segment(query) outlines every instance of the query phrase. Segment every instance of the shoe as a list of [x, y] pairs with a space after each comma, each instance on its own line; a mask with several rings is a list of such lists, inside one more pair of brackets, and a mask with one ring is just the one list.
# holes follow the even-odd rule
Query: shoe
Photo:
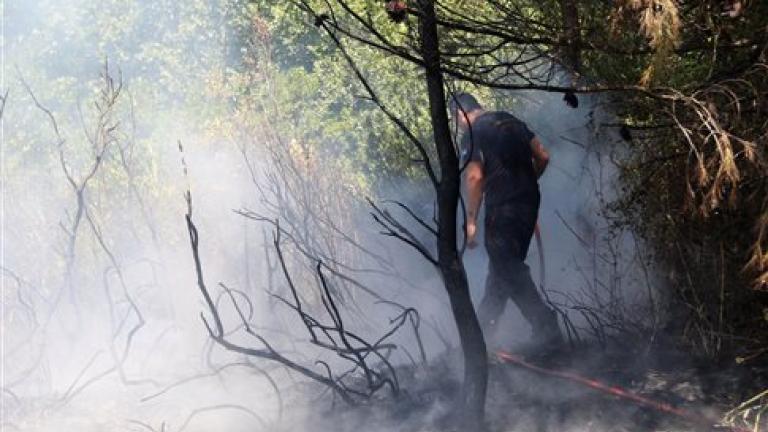
[[532, 337], [528, 342], [514, 346], [509, 352], [519, 355], [527, 361], [538, 364], [547, 365], [554, 365], [560, 362], [570, 354], [570, 348], [559, 333], [549, 333], [547, 337], [537, 336]]

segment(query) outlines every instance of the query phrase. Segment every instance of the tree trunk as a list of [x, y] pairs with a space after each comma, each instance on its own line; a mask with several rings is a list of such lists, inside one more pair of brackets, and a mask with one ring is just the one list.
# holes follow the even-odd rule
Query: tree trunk
[[488, 368], [486, 346], [470, 296], [466, 273], [457, 249], [456, 225], [458, 200], [460, 189], [459, 162], [453, 146], [447, 115], [443, 77], [440, 69], [439, 42], [433, 1], [421, 0], [420, 34], [422, 54], [425, 64], [426, 77], [434, 139], [440, 164], [440, 179], [437, 192], [438, 198], [438, 259], [441, 275], [447, 291], [458, 330], [464, 357], [464, 379], [461, 402], [467, 425], [472, 430], [479, 430], [483, 423], [488, 374]]
[[571, 73], [577, 76], [580, 74], [580, 32], [578, 8], [576, 0], [559, 0], [562, 18], [562, 23], [564, 31], [564, 39], [567, 44], [563, 50], [563, 64], [569, 69]]

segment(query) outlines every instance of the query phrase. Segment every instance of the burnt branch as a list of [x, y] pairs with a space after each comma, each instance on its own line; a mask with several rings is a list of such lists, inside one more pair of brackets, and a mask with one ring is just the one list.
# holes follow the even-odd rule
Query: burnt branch
[[251, 409], [242, 405], [234, 404], [221, 404], [217, 405], [208, 406], [195, 409], [190, 413], [176, 432], [181, 432], [187, 428], [194, 418], [201, 414], [208, 412], [224, 410], [234, 410], [245, 413], [257, 421], [263, 429], [268, 430], [268, 425], [264, 420], [264, 419]]
[[[327, 324], [309, 314], [302, 304], [298, 289], [291, 276], [281, 246], [281, 237], [284, 233], [276, 220], [273, 241], [277, 259], [291, 294], [290, 300], [271, 294], [296, 312], [306, 328], [312, 344], [336, 354], [342, 359], [353, 363], [353, 370], [361, 370], [366, 379], [366, 389], [361, 390], [350, 387], [342, 380], [348, 373], [336, 378], [328, 367], [325, 374], [317, 372], [290, 359], [273, 347], [265, 338], [258, 334], [250, 323], [254, 311], [249, 299], [245, 310], [241, 307], [235, 294], [245, 298], [245, 294], [223, 285], [224, 293], [231, 301], [241, 321], [241, 328], [258, 341], [261, 347], [253, 347], [232, 342], [228, 337], [232, 332], [226, 331], [219, 310], [219, 301], [214, 301], [204, 279], [202, 264], [199, 253], [199, 233], [192, 219], [192, 198], [189, 189], [185, 194], [187, 205], [186, 221], [197, 278], [197, 285], [208, 306], [208, 318], [201, 314], [203, 322], [212, 340], [227, 350], [253, 357], [274, 361], [328, 387], [350, 406], [356, 404], [358, 398], [368, 398], [384, 386], [388, 386], [396, 396], [400, 390], [393, 366], [381, 351], [390, 351], [396, 347], [392, 344], [384, 343], [402, 324], [396, 326], [394, 330], [388, 332], [375, 343], [371, 344], [346, 328], [341, 312], [336, 303], [330, 281], [325, 276], [322, 263], [318, 261], [316, 265], [316, 273], [320, 283], [321, 301], [331, 322]], [[370, 364], [370, 358], [375, 358], [384, 365], [385, 373]]]
[[58, 290], [51, 307], [52, 311], [57, 307], [65, 287], [69, 292], [71, 301], [74, 307], [79, 308], [76, 289], [72, 284], [72, 280], [76, 256], [76, 249], [80, 228], [88, 210], [87, 193], [89, 184], [102, 166], [106, 155], [113, 145], [117, 145], [116, 132], [119, 124], [114, 118], [114, 112], [122, 90], [122, 77], [116, 81], [111, 75], [108, 62], [105, 61], [101, 76], [102, 84], [98, 98], [94, 103], [97, 117], [93, 131], [89, 131], [87, 126], [83, 125], [83, 131], [93, 150], [93, 160], [80, 176], [76, 175], [67, 160], [65, 145], [66, 141], [63, 136], [59, 125], [53, 112], [40, 102], [30, 86], [19, 72], [19, 79], [22, 85], [33, 101], [36, 107], [46, 116], [55, 135], [55, 145], [60, 166], [65, 178], [71, 189], [76, 201], [75, 213], [66, 227], [62, 222], [61, 226], [67, 237], [67, 248], [65, 254], [65, 286]]
[[373, 209], [371, 215], [376, 223], [378, 223], [383, 229], [381, 234], [399, 239], [415, 249], [434, 266], [438, 266], [438, 262], [431, 251], [413, 233], [386, 210], [381, 208], [375, 204], [372, 200], [368, 199], [368, 203]]
[[4, 96], [0, 96], [0, 120], [2, 120], [3, 115], [5, 107], [7, 102], [10, 89], [7, 89], [3, 95]]

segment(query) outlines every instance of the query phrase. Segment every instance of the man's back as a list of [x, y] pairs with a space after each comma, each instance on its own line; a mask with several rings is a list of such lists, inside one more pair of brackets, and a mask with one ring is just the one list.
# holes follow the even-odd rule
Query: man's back
[[539, 191], [536, 174], [533, 167], [530, 143], [534, 136], [524, 123], [508, 112], [485, 112], [473, 122], [471, 129], [466, 131], [462, 139], [462, 155], [482, 163], [485, 181], [484, 192], [487, 207], [510, 202], [529, 203], [538, 207]]

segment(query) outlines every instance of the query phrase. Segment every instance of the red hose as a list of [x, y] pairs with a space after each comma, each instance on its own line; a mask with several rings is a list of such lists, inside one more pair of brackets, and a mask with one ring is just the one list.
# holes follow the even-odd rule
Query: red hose
[[[565, 379], [617, 397], [629, 400], [641, 405], [652, 408], [658, 411], [670, 414], [686, 420], [695, 424], [712, 428], [716, 421], [711, 421], [701, 414], [695, 413], [674, 407], [667, 403], [658, 402], [633, 393], [620, 387], [607, 385], [596, 380], [584, 377], [571, 372], [553, 370], [532, 364], [526, 361], [521, 357], [510, 353], [500, 351], [495, 354], [499, 360], [503, 362], [513, 364], [543, 374]], [[737, 427], [724, 428], [729, 429], [733, 432], [751, 432], [750, 430]]]

